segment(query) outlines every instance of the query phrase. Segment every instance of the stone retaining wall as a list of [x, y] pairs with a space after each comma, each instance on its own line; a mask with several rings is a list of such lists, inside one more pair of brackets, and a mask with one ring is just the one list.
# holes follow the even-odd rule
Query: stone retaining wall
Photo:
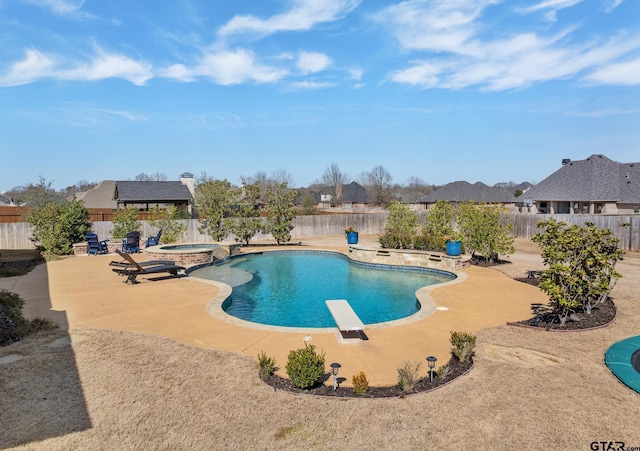
[[413, 250], [395, 249], [373, 249], [367, 248], [357, 245], [349, 245], [349, 257], [358, 262], [388, 265], [430, 268], [454, 272], [461, 270], [465, 262], [471, 258], [468, 256], [450, 256], [443, 253]]

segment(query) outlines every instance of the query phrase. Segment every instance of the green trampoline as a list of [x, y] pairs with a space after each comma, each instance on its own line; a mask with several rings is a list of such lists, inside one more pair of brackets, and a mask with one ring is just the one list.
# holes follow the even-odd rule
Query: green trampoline
[[608, 349], [605, 355], [605, 363], [617, 378], [630, 388], [640, 393], [640, 336], [634, 336], [617, 342]]

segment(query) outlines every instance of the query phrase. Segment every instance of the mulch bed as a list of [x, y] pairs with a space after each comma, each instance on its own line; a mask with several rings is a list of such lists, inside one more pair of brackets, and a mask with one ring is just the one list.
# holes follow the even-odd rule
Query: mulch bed
[[[563, 325], [561, 325], [557, 315], [549, 313], [538, 315], [533, 311], [534, 306], [532, 303], [532, 318], [522, 321], [509, 323], [513, 325], [519, 325], [544, 330], [573, 331], [587, 330], [602, 327], [608, 325], [615, 319], [617, 310], [615, 305], [609, 297], [607, 300], [592, 308], [591, 314], [587, 314], [586, 311], [578, 310], [573, 314], [579, 321], [568, 321]], [[498, 265], [510, 263], [504, 260], [492, 261], [488, 261], [481, 257], [473, 257], [470, 264], [483, 267], [490, 267]], [[535, 286], [539, 285], [540, 277], [516, 277], [514, 280]]]
[[450, 359], [449, 364], [450, 370], [448, 376], [439, 379], [434, 372], [434, 379], [432, 383], [428, 377], [418, 380], [412, 391], [402, 391], [399, 386], [377, 387], [370, 387], [366, 393], [362, 394], [355, 393], [353, 387], [341, 387], [339, 384], [346, 378], [338, 376], [338, 386], [336, 391], [333, 390], [333, 375], [326, 374], [324, 383], [315, 386], [309, 389], [300, 389], [294, 386], [290, 380], [274, 375], [267, 379], [266, 383], [275, 389], [297, 394], [351, 398], [377, 398], [404, 397], [413, 394], [429, 391], [448, 383], [469, 371], [473, 366], [472, 360], [462, 363], [455, 359]]

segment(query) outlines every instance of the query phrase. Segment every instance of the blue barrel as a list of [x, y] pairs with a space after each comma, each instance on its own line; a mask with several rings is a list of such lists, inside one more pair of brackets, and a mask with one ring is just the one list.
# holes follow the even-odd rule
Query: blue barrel
[[461, 253], [461, 241], [447, 241], [446, 246], [446, 251], [447, 255], [454, 256], [459, 256]]
[[358, 242], [358, 232], [348, 232], [346, 233], [347, 237], [347, 243], [350, 244], [357, 244]]

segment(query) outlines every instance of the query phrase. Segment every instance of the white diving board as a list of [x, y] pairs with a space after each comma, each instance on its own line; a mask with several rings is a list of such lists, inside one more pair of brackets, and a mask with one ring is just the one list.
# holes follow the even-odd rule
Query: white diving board
[[366, 335], [360, 331], [364, 331], [364, 325], [346, 300], [326, 300], [325, 303], [334, 319], [338, 328], [338, 333], [336, 336], [340, 342], [346, 342], [361, 341]]

